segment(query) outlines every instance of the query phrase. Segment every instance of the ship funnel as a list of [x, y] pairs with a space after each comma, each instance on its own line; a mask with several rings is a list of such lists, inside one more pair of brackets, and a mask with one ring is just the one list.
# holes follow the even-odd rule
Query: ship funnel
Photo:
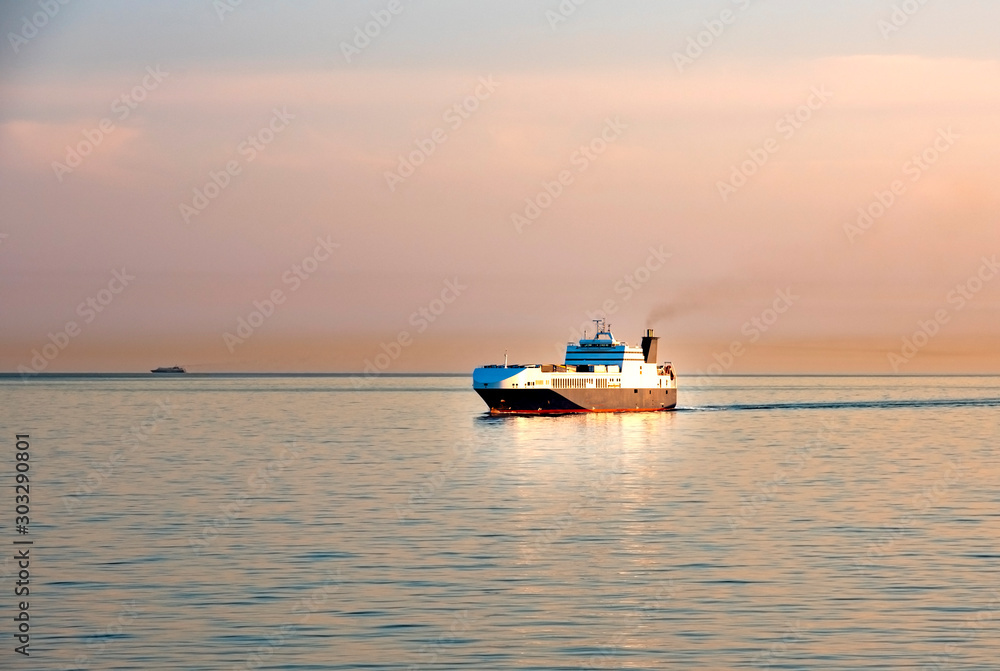
[[647, 363], [656, 363], [657, 359], [657, 344], [659, 338], [653, 335], [653, 329], [647, 329], [641, 344], [646, 364]]

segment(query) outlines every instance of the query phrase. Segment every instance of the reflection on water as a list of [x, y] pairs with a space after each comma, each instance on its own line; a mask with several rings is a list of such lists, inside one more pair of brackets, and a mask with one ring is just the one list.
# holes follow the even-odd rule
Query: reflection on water
[[[678, 413], [491, 418], [465, 378], [388, 378], [357, 392], [346, 378], [228, 378], [0, 380], [5, 434], [32, 433], [32, 668], [423, 668], [560, 669], [583, 668], [993, 668], [1000, 655], [1000, 458], [997, 453], [1000, 378], [718, 378], [712, 385], [681, 387]], [[12, 581], [10, 560], [0, 570]]]

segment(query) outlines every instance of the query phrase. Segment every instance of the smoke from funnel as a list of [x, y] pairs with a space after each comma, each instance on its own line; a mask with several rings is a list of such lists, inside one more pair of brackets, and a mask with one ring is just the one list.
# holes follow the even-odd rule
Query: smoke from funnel
[[714, 310], [732, 310], [734, 303], [746, 302], [739, 300], [738, 293], [747, 294], [749, 288], [746, 283], [722, 282], [710, 286], [686, 291], [683, 297], [678, 296], [671, 300], [658, 303], [651, 310], [646, 319], [647, 327], [671, 323], [677, 319], [701, 312], [710, 312]]

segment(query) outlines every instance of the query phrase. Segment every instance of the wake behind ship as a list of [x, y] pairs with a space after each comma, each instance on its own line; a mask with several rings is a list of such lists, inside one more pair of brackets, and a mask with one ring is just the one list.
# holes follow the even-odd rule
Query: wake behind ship
[[490, 408], [491, 414], [559, 414], [583, 412], [632, 412], [673, 410], [676, 406], [677, 390], [675, 374], [669, 362], [657, 363], [657, 338], [651, 329], [647, 330], [640, 347], [631, 347], [615, 338], [603, 320], [596, 320], [597, 337], [568, 344], [564, 364], [492, 365], [476, 368], [473, 373], [473, 387]]

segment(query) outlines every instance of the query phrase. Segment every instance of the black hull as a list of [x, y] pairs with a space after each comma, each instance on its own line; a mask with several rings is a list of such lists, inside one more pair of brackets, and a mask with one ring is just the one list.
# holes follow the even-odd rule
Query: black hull
[[566, 389], [562, 390], [542, 389], [480, 389], [475, 390], [488, 405], [492, 414], [558, 414], [592, 412], [650, 412], [671, 410], [676, 407], [676, 389], [653, 388], [649, 389]]

